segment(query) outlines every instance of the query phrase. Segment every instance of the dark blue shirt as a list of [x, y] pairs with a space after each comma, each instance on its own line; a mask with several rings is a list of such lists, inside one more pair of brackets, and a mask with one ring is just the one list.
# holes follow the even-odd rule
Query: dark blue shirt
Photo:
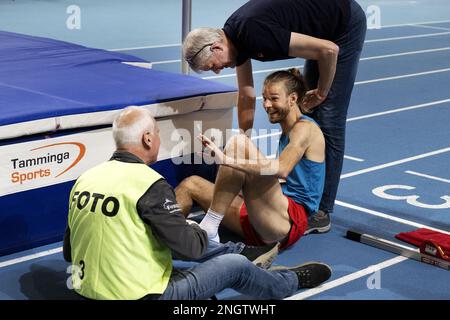
[[288, 55], [291, 31], [331, 41], [338, 39], [345, 31], [350, 17], [350, 0], [250, 0], [231, 15], [225, 23], [223, 30], [238, 50], [237, 65], [241, 65], [249, 58], [261, 61], [271, 61], [292, 58]]

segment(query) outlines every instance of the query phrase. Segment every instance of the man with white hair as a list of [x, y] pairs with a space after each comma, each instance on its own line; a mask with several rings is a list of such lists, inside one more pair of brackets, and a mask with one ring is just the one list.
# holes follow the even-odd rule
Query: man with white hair
[[331, 275], [331, 269], [325, 264], [312, 262], [294, 267], [279, 267], [271, 272], [253, 264], [243, 252], [248, 247], [228, 245], [224, 247], [240, 254], [220, 254], [187, 270], [175, 270], [172, 265], [172, 252], [186, 259], [199, 259], [208, 253], [208, 234], [197, 225], [187, 223], [176, 201], [174, 191], [162, 176], [148, 166], [157, 160], [160, 143], [159, 130], [156, 122], [147, 109], [129, 106], [117, 116], [113, 124], [113, 134], [117, 149], [110, 160], [87, 171], [78, 178], [71, 191], [69, 202], [68, 226], [64, 239], [63, 253], [66, 260], [72, 262], [72, 283], [77, 294], [90, 299], [206, 299], [227, 288], [232, 288], [241, 293], [264, 299], [280, 299], [290, 295], [301, 288], [314, 287], [327, 280]]

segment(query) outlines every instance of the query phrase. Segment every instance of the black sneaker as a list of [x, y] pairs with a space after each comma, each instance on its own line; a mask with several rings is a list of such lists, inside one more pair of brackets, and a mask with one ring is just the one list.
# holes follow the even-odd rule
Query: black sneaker
[[271, 268], [268, 270], [290, 270], [295, 272], [298, 278], [298, 289], [307, 288], [313, 288], [318, 286], [327, 280], [331, 277], [332, 272], [331, 268], [327, 265], [322, 263], [316, 262], [309, 262], [304, 264], [293, 267], [277, 266]]
[[245, 245], [244, 249], [239, 253], [249, 259], [252, 263], [261, 268], [266, 269], [270, 268], [270, 267], [277, 256], [278, 252], [279, 242], [262, 246], [253, 246]]
[[310, 233], [323, 233], [328, 232], [331, 228], [331, 222], [329, 214], [319, 210], [317, 213], [312, 215], [308, 216], [308, 225], [306, 231], [304, 232], [304, 236]]

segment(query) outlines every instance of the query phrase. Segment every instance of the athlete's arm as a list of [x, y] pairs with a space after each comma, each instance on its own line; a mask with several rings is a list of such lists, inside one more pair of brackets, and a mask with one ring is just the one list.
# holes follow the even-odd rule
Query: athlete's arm
[[248, 174], [257, 175], [264, 175], [275, 176], [282, 179], [286, 179], [296, 164], [300, 161], [311, 142], [312, 123], [306, 122], [299, 122], [291, 129], [290, 136], [290, 141], [279, 157], [279, 159], [268, 159], [262, 156], [260, 159], [253, 159], [249, 160], [243, 159], [235, 159], [226, 155], [209, 139], [206, 136], [200, 135], [203, 140], [204, 146], [210, 149], [211, 153], [206, 156], [211, 156], [215, 158], [216, 163], [234, 168], [242, 171]]
[[312, 123], [304, 121], [299, 121], [301, 122], [297, 122], [291, 130], [289, 136], [289, 142], [280, 155], [278, 160], [279, 162], [279, 166], [278, 177], [284, 179], [288, 176], [298, 162], [301, 160], [311, 143], [312, 127]]

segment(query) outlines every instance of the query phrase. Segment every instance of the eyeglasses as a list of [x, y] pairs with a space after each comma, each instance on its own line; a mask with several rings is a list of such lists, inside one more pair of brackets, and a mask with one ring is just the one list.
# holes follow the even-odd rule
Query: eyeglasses
[[211, 46], [215, 43], [209, 43], [207, 44], [206, 44], [197, 51], [191, 58], [185, 60], [188, 62], [191, 63], [193, 63], [193, 62], [196, 57], [202, 50], [208, 46]]

